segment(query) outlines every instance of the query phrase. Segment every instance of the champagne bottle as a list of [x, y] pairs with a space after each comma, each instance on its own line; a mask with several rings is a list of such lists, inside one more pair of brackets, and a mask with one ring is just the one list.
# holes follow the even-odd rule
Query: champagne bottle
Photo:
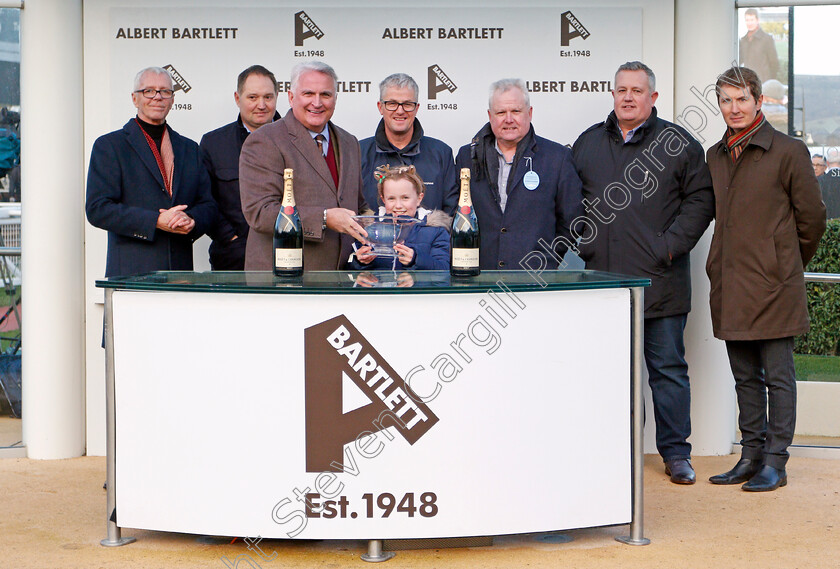
[[470, 192], [470, 171], [467, 167], [460, 170], [461, 187], [458, 205], [452, 225], [450, 237], [451, 251], [451, 276], [475, 276], [480, 273], [479, 262], [479, 256], [480, 238], [478, 224], [474, 209], [472, 204]]
[[274, 247], [274, 276], [300, 276], [303, 272], [303, 233], [300, 219], [294, 198], [293, 187], [293, 170], [287, 167], [284, 171], [284, 192], [281, 207], [275, 225], [273, 241]]

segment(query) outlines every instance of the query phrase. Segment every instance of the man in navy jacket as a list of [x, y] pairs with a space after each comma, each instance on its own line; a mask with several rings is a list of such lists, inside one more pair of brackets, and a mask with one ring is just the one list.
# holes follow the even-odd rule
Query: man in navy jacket
[[240, 110], [237, 120], [205, 134], [200, 142], [205, 164], [211, 179], [211, 191], [219, 209], [219, 215], [208, 233], [213, 240], [208, 251], [212, 270], [244, 270], [245, 253], [249, 227], [242, 212], [239, 185], [239, 158], [243, 143], [249, 134], [260, 127], [280, 118], [276, 110], [278, 88], [275, 76], [262, 65], [252, 65], [239, 74], [234, 99]]
[[197, 143], [179, 135], [166, 124], [165, 119], [173, 104], [173, 85], [169, 73], [161, 68], [151, 67], [140, 71], [136, 76], [132, 98], [138, 113], [123, 128], [100, 137], [94, 143], [89, 166], [86, 201], [86, 215], [91, 224], [108, 231], [108, 248], [105, 277], [121, 276], [160, 270], [193, 270], [192, 246], [194, 240], [207, 231], [216, 216], [217, 210], [210, 194], [210, 183]]
[[468, 145], [461, 147], [456, 158], [456, 169], [469, 168], [471, 172], [471, 196], [478, 220], [481, 242], [479, 257], [480, 268], [484, 270], [513, 269], [528, 269], [535, 275], [545, 268], [556, 268], [571, 242], [571, 230], [576, 218], [583, 215], [581, 183], [572, 160], [572, 152], [566, 147], [536, 135], [531, 123], [532, 113], [527, 89], [522, 79], [502, 79], [492, 84], [488, 111], [489, 121]]
[[360, 141], [362, 164], [363, 193], [366, 202], [375, 212], [380, 204], [377, 183], [373, 175], [377, 167], [387, 164], [393, 167], [413, 165], [424, 183], [425, 189], [422, 206], [430, 210], [441, 210], [451, 215], [458, 202], [458, 177], [454, 167], [452, 149], [442, 141], [426, 136], [420, 123], [416, 117], [418, 109], [419, 87], [413, 78], [403, 73], [395, 73], [385, 78], [379, 85], [380, 97], [377, 106], [382, 118], [374, 136]]

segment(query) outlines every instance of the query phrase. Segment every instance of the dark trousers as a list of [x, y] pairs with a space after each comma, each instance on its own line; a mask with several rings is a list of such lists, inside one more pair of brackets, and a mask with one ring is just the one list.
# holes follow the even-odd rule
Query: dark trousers
[[732, 371], [736, 384], [736, 391], [739, 410], [739, 425], [742, 435], [742, 458], [761, 461], [765, 464], [778, 469], [784, 469], [789, 456], [787, 449], [793, 438], [796, 414], [796, 388], [793, 355], [794, 337], [777, 339], [749, 341], [727, 341], [726, 345]]
[[691, 446], [687, 439], [691, 433], [690, 412], [690, 389], [687, 363], [684, 357], [685, 351], [683, 338], [687, 315], [682, 315], [645, 319], [644, 326], [644, 354], [649, 376], [649, 383], [652, 393], [656, 433], [657, 449], [664, 461], [690, 458]]
[[209, 249], [209, 256], [212, 271], [218, 271], [225, 270], [230, 271], [234, 270], [239, 271], [244, 271], [247, 236], [221, 244], [217, 241], [213, 241]]

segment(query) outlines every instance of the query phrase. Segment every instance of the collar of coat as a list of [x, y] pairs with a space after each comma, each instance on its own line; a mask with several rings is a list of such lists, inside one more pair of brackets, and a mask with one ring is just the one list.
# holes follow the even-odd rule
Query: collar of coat
[[[314, 139], [307, 128], [296, 118], [291, 107], [282, 118], [287, 127], [287, 129], [292, 136], [304, 140], [308, 137], [314, 143]], [[337, 167], [340, 172], [340, 147], [335, 125], [329, 120], [326, 127], [329, 128], [329, 144], [333, 151], [335, 158]]]
[[[650, 115], [643, 124], [636, 128], [631, 139], [627, 144], [633, 144], [641, 142], [654, 127], [657, 120], [657, 108], [653, 107]], [[613, 136], [623, 141], [623, 135], [614, 110], [608, 116], [604, 124], [605, 129]]]
[[[302, 138], [305, 135], [309, 137], [314, 142], [314, 137], [310, 134], [310, 132], [297, 118], [294, 114], [293, 109], [290, 108], [285, 115], [282, 116], [283, 122], [287, 124], [287, 128], [289, 132]], [[327, 127], [330, 128], [330, 135], [329, 144], [333, 144], [333, 136], [335, 133], [331, 119], [327, 124]]]
[[762, 36], [770, 36], [759, 26], [752, 34], [748, 31], [742, 39], [746, 39], [751, 42], [754, 38], [759, 38]]
[[[241, 133], [243, 133], [246, 137], [249, 133], [248, 129], [244, 125], [241, 118], [241, 112], [237, 117], [236, 121], [239, 127]], [[279, 112], [275, 110], [274, 115], [272, 119], [272, 122], [279, 120], [281, 116]]]
[[[487, 176], [490, 187], [495, 191], [498, 191], [498, 153], [495, 148], [496, 140], [488, 121], [471, 141], [470, 149], [473, 175], [476, 182]], [[528, 132], [517, 145], [510, 174], [513, 177], [518, 163], [523, 153], [530, 149], [532, 152], [536, 152], [536, 137], [534, 128], [532, 123]]]
[[[336, 187], [330, 173], [325, 160], [320, 160], [315, 157], [319, 156], [323, 157], [317, 150], [317, 146], [309, 131], [295, 116], [291, 107], [281, 119], [293, 142], [298, 148], [306, 159], [315, 169], [330, 188]], [[329, 147], [333, 152], [339, 176], [341, 176], [342, 158], [338, 129], [330, 120], [326, 125], [330, 130]], [[313, 148], [316, 152], [310, 152]], [[311, 142], [312, 146], [308, 146]]]
[[376, 148], [377, 152], [386, 153], [395, 153], [401, 156], [413, 156], [419, 154], [420, 150], [420, 140], [423, 135], [423, 130], [419, 120], [415, 118], [413, 124], [413, 132], [411, 140], [404, 148], [400, 149], [394, 147], [387, 138], [384, 123], [384, 119], [381, 119], [375, 135]]
[[[155, 158], [144, 136], [141, 128], [133, 117], [122, 127], [128, 143], [133, 149], [141, 161], [156, 180], [160, 188], [164, 188], [165, 184]], [[179, 164], [183, 158], [183, 144], [182, 137], [167, 124], [165, 126], [169, 133], [173, 151], [175, 165]], [[180, 184], [179, 171], [176, 167], [171, 186], [173, 196], [177, 194]]]
[[[752, 135], [752, 136], [747, 144], [747, 148], [750, 146], [757, 146], [761, 148], [766, 152], [771, 147], [774, 131], [774, 129], [768, 120]], [[726, 141], [727, 139], [728, 128], [726, 128], [716, 151], [717, 154], [728, 152]]]

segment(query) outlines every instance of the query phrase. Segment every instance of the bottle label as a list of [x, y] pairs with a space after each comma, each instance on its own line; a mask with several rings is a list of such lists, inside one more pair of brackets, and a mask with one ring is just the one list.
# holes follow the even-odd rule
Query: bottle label
[[302, 267], [303, 261], [303, 251], [299, 248], [275, 248], [275, 267], [280, 268], [298, 268]]
[[291, 183], [287, 183], [286, 187], [284, 189], [284, 193], [281, 205], [283, 209], [287, 211], [293, 209], [296, 204], [295, 202], [294, 195]]
[[461, 268], [475, 268], [479, 266], [479, 249], [475, 248], [452, 248], [452, 265]]
[[285, 207], [290, 206], [292, 207], [296, 205], [295, 203], [293, 189], [293, 170], [287, 167], [284, 171], [284, 192], [281, 205]]
[[465, 183], [467, 184], [462, 184], [458, 204], [459, 208], [470, 207], [472, 206], [471, 196], [469, 182]]
[[460, 209], [472, 206], [470, 191], [470, 170], [467, 168], [462, 168], [460, 172], [460, 193], [458, 205]]

